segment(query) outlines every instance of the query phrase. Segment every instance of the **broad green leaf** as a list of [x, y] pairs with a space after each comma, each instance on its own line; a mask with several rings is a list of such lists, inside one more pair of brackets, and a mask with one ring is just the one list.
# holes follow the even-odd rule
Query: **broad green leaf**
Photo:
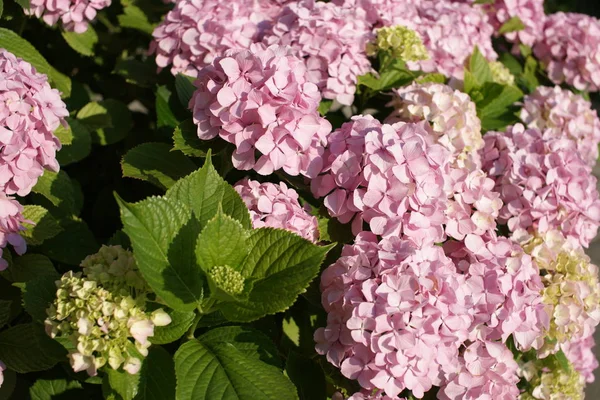
[[175, 82], [176, 91], [180, 102], [185, 109], [189, 109], [189, 103], [191, 98], [193, 94], [196, 89], [193, 83], [195, 79], [194, 78], [180, 73], [176, 75]]
[[333, 101], [331, 100], [322, 100], [319, 105], [318, 112], [319, 110], [320, 115], [324, 116], [330, 109], [333, 103]]
[[25, 219], [32, 222], [33, 224], [26, 222], [23, 224], [26, 229], [25, 231], [21, 232], [21, 236], [24, 237], [27, 243], [33, 245], [40, 245], [47, 239], [54, 237], [63, 230], [54, 217], [50, 214], [48, 210], [43, 207], [36, 205], [25, 205], [23, 211], [23, 215]]
[[1, 332], [0, 333], [0, 359], [6, 364], [7, 368], [11, 369], [19, 373], [26, 373], [47, 370], [54, 366], [57, 362], [66, 360], [66, 352], [62, 346], [57, 342], [53, 340], [44, 332], [44, 328], [40, 325], [32, 323], [16, 325]]
[[469, 70], [478, 84], [482, 85], [486, 82], [493, 82], [493, 77], [487, 60], [481, 53], [477, 46], [475, 47], [469, 61]]
[[169, 145], [162, 143], [144, 143], [127, 152], [123, 158], [121, 163], [123, 176], [147, 181], [163, 189], [167, 189], [174, 185], [177, 180], [189, 174], [198, 167], [182, 153], [176, 151], [172, 151]]
[[[173, 95], [166, 86], [158, 86], [156, 93], [156, 98], [155, 105], [157, 117], [157, 123], [158, 127], [168, 126], [174, 128], [179, 125], [179, 121], [173, 112], [172, 106], [176, 106], [172, 103], [177, 101], [173, 97]], [[175, 105], [179, 107], [179, 104]]]
[[0, 328], [7, 324], [10, 320], [11, 308], [12, 301], [10, 300], [0, 300]]
[[380, 91], [384, 91], [406, 85], [416, 79], [421, 73], [411, 71], [406, 68], [406, 64], [400, 59], [396, 59], [388, 66], [379, 71], [379, 78], [370, 73], [358, 77], [358, 85], [366, 86], [376, 92]]
[[536, 74], [536, 72], [539, 66], [537, 61], [533, 56], [528, 56], [525, 61], [524, 72], [523, 70], [522, 80], [525, 87], [531, 92], [535, 90], [540, 84]]
[[3, 5], [3, 1], [1, 0], [0, 1], [0, 17], [2, 16], [4, 7]]
[[29, 392], [31, 396], [31, 400], [51, 400], [67, 398], [84, 398], [85, 393], [81, 385], [78, 381], [74, 380], [59, 379], [47, 380], [38, 379], [29, 389]]
[[121, 370], [115, 370], [111, 368], [106, 368], [106, 373], [105, 377], [108, 381], [110, 388], [120, 396], [122, 400], [133, 400], [138, 393], [138, 386], [140, 379], [139, 373], [134, 375], [129, 374], [128, 372]]
[[175, 199], [190, 208], [198, 219], [202, 228], [215, 215], [220, 205], [224, 213], [239, 221], [245, 229], [251, 229], [251, 225], [250, 216], [247, 208], [240, 196], [217, 172], [213, 166], [209, 156], [207, 158], [202, 168], [180, 180], [167, 191], [165, 196], [170, 199]]
[[[64, 150], [64, 146], [69, 145], [72, 143], [73, 139], [73, 133], [70, 127], [71, 126], [65, 127], [61, 124], [53, 133], [58, 138], [60, 142], [63, 147], [60, 151]], [[68, 116], [67, 119], [68, 121]]]
[[120, 26], [122, 27], [135, 29], [148, 34], [151, 35], [154, 29], [154, 25], [149, 22], [147, 17], [144, 13], [139, 7], [132, 5], [128, 5], [123, 8], [124, 14], [117, 16]]
[[475, 101], [473, 94], [479, 89], [480, 85], [471, 72], [465, 69], [464, 72], [464, 92], [470, 95], [473, 101]]
[[482, 119], [482, 124], [484, 124], [484, 119], [489, 118], [496, 118], [512, 111], [508, 108], [523, 97], [523, 93], [516, 87], [511, 85], [503, 85], [491, 82], [486, 82], [482, 89], [483, 99], [476, 104], [479, 117]]
[[88, 130], [92, 132], [100, 129], [112, 126], [111, 117], [107, 109], [98, 102], [93, 102], [86, 104], [77, 114], [77, 118]]
[[91, 151], [92, 139], [89, 130], [79, 120], [72, 118], [67, 118], [69, 125], [64, 136], [62, 136], [70, 140], [67, 144], [59, 137], [63, 145], [61, 149], [57, 154], [57, 159], [62, 167], [82, 160], [88, 156]]
[[57, 273], [52, 279], [49, 277], [41, 276], [25, 283], [22, 289], [23, 295], [23, 307], [34, 320], [43, 323], [47, 316], [46, 310], [55, 299], [56, 297], [57, 288], [55, 282], [60, 277]]
[[63, 98], [69, 97], [71, 90], [71, 79], [54, 69], [36, 49], [27, 41], [15, 33], [5, 28], [0, 28], [0, 47], [5, 49], [17, 56], [32, 64], [38, 72], [48, 75], [51, 84], [61, 92]]
[[62, 31], [62, 35], [65, 40], [70, 47], [77, 52], [85, 56], [94, 56], [94, 48], [98, 41], [98, 36], [96, 32], [91, 24], [89, 24], [87, 30], [82, 33], [78, 33], [70, 31]]
[[568, 373], [571, 369], [571, 365], [569, 361], [564, 353], [561, 348], [554, 356], [555, 356], [558, 363], [563, 370], [564, 372]]
[[223, 148], [225, 142], [219, 139], [207, 141], [199, 138], [197, 134], [197, 128], [192, 120], [186, 120], [176, 127], [173, 134], [174, 148], [175, 150], [179, 150], [188, 156], [195, 157], [205, 157], [209, 148], [214, 152], [215, 150]]
[[297, 400], [298, 396], [295, 388], [288, 378], [284, 376], [279, 368], [267, 364], [259, 360], [257, 355], [239, 350], [235, 341], [215, 341], [201, 338], [190, 341], [181, 346], [175, 355], [175, 368], [177, 379], [177, 400], [274, 400]]
[[125, 78], [125, 80], [129, 83], [143, 87], [150, 87], [156, 82], [156, 66], [152, 60], [152, 65], [147, 62], [143, 62], [135, 59], [128, 59], [126, 60], [119, 60], [116, 64], [113, 72]]
[[500, 55], [499, 60], [511, 73], [512, 75], [517, 76], [523, 73], [523, 69], [521, 65], [517, 59], [513, 55], [509, 53], [504, 53]]
[[123, 223], [125, 233], [130, 237], [136, 260], [141, 273], [155, 293], [168, 305], [172, 308], [179, 311], [189, 311], [195, 308], [203, 298], [205, 281], [203, 272], [197, 264], [194, 253], [196, 240], [200, 231], [200, 227], [189, 209], [178, 201], [161, 197], [151, 197], [135, 204], [128, 204], [116, 196], [121, 212], [121, 219]]
[[56, 261], [71, 265], [79, 265], [82, 260], [89, 255], [97, 252], [100, 247], [93, 234], [86, 223], [79, 219], [72, 219], [62, 221], [63, 232], [60, 233], [52, 238], [46, 240], [41, 246], [41, 253]]
[[324, 374], [321, 368], [316, 362], [309, 358], [296, 352], [292, 351], [288, 355], [285, 368], [288, 376], [295, 385], [298, 390], [300, 400], [323, 400], [327, 399], [326, 386], [326, 382]]
[[43, 196], [54, 206], [66, 215], [78, 215], [80, 210], [76, 200], [76, 189], [68, 175], [62, 170], [57, 173], [45, 170], [43, 175], [39, 178], [37, 184], [33, 187], [32, 192], [37, 193]]
[[30, 8], [30, 1], [28, 0], [16, 0], [14, 1], [22, 7], [22, 8], [26, 10]]
[[171, 323], [165, 326], [155, 327], [154, 330], [154, 335], [148, 339], [154, 344], [167, 344], [175, 341], [182, 337], [187, 331], [190, 328], [195, 317], [195, 313], [192, 311], [186, 312], [182, 312], [174, 310], [165, 310], [171, 317]]
[[443, 84], [445, 83], [447, 79], [443, 74], [437, 73], [429, 73], [422, 75], [415, 80], [417, 82], [422, 84], [425, 83], [438, 83]]
[[142, 365], [138, 390], [138, 394], [134, 400], [175, 400], [176, 385], [174, 361], [171, 355], [160, 346], [151, 346], [149, 352]]
[[252, 230], [248, 240], [249, 254], [243, 263], [240, 272], [243, 276], [254, 280], [254, 286], [247, 301], [239, 302], [230, 302], [221, 304], [220, 309], [228, 320], [243, 322], [252, 321], [268, 314], [272, 314], [286, 310], [294, 303], [298, 295], [304, 292], [312, 280], [318, 275], [320, 266], [326, 254], [333, 247], [320, 247], [288, 231], [268, 228]]
[[498, 32], [499, 34], [503, 34], [511, 32], [523, 30], [526, 27], [518, 16], [513, 16], [508, 20], [499, 28]]
[[119, 245], [125, 249], [130, 249], [131, 247], [131, 243], [128, 236], [121, 230], [117, 230], [111, 237], [108, 241], [106, 245], [113, 245], [111, 246]]
[[110, 117], [110, 126], [101, 128], [92, 133], [92, 136], [95, 143], [102, 145], [108, 145], [116, 143], [124, 139], [127, 135], [133, 126], [133, 121], [127, 105], [120, 101], [113, 99], [108, 99], [99, 102], [99, 105], [105, 109]]
[[16, 283], [20, 283], [29, 281], [39, 277], [46, 277], [46, 279], [54, 279], [58, 274], [49, 258], [40, 254], [33, 254], [29, 253], [22, 256], [16, 257], [13, 258], [13, 267], [1, 272], [0, 275], [11, 282]]
[[247, 241], [248, 233], [238, 221], [224, 214], [219, 210], [216, 216], [207, 223], [198, 238], [196, 246], [196, 256], [199, 264], [206, 273], [214, 266], [222, 266], [227, 265], [238, 271], [241, 263], [248, 253], [248, 246]]

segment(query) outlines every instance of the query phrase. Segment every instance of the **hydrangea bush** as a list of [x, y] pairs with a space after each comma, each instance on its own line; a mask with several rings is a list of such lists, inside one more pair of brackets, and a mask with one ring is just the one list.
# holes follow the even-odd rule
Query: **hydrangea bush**
[[600, 198], [594, 173], [599, 153], [600, 20], [578, 8], [577, 3], [554, 0], [261, 0], [224, 2], [195, 0], [8, 0], [0, 5], [0, 399], [221, 400], [582, 400], [598, 369], [594, 336], [600, 320], [600, 283], [593, 253], [600, 220]]

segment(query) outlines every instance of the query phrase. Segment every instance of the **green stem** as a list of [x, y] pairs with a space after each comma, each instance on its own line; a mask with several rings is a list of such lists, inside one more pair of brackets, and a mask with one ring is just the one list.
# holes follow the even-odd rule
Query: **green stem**
[[196, 329], [199, 322], [203, 315], [201, 312], [198, 312], [195, 317], [191, 326], [186, 335], [186, 336], [188, 340], [192, 340], [195, 338], [194, 335]]

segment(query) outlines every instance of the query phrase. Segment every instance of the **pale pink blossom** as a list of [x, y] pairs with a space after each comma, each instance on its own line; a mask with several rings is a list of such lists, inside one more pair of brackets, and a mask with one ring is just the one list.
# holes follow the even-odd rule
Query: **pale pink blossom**
[[2, 256], [3, 251], [9, 243], [12, 246], [17, 254], [21, 255], [25, 253], [27, 248], [25, 240], [19, 233], [25, 229], [22, 223], [27, 222], [22, 214], [23, 208], [17, 200], [0, 193], [0, 271], [8, 268], [8, 262]]
[[569, 361], [576, 370], [583, 375], [587, 383], [591, 383], [595, 381], [594, 371], [598, 368], [599, 364], [592, 347], [595, 347], [595, 340], [593, 334], [584, 338], [568, 342], [561, 345], [561, 348]]
[[29, 0], [30, 8], [24, 12], [29, 15], [34, 15], [38, 18], [42, 18], [45, 23], [51, 26], [55, 25], [60, 21], [65, 30], [80, 33], [87, 31], [89, 23], [95, 19], [98, 11], [111, 6], [111, 0]]
[[581, 158], [593, 168], [598, 158], [598, 146], [600, 142], [600, 120], [595, 109], [593, 109], [591, 103], [579, 95], [558, 86], [552, 87], [541, 86], [529, 95], [525, 96], [520, 116], [524, 124], [531, 128], [536, 128], [542, 131], [544, 139], [568, 138], [575, 141]]
[[311, 215], [309, 206], [302, 207], [299, 202], [298, 193], [283, 182], [278, 184], [268, 183], [262, 183], [248, 179], [244, 179], [236, 184], [234, 188], [242, 198], [249, 210], [252, 222], [254, 228], [268, 227], [285, 229], [297, 234], [302, 237], [313, 242], [317, 241], [319, 236], [317, 218]]
[[303, 175], [310, 178], [316, 176], [322, 168], [323, 146], [331, 129], [330, 123], [319, 115], [318, 108], [321, 97], [316, 85], [308, 80], [308, 71], [303, 61], [294, 55], [288, 47], [273, 46], [267, 47], [261, 44], [252, 44], [249, 50], [230, 51], [215, 60], [201, 71], [195, 83], [197, 89], [190, 103], [194, 120], [198, 127], [198, 136], [202, 139], [211, 139], [218, 136], [235, 145], [236, 149], [233, 154], [233, 167], [243, 170], [255, 169], [260, 175], [268, 175], [280, 169], [291, 175]]

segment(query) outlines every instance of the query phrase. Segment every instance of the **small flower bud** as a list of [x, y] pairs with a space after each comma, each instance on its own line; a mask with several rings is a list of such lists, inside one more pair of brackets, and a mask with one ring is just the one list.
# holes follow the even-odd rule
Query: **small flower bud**
[[216, 266], [210, 270], [209, 275], [213, 280], [216, 286], [228, 294], [237, 295], [242, 293], [244, 289], [244, 278], [239, 272], [228, 266]]
[[151, 321], [147, 320], [142, 320], [140, 321], [136, 321], [131, 324], [130, 328], [130, 332], [137, 342], [144, 344], [147, 342], [147, 338], [154, 335], [154, 326]]
[[161, 309], [156, 310], [152, 313], [151, 318], [152, 321], [155, 326], [165, 326], [171, 323], [172, 320], [169, 314], [167, 313], [161, 308]]
[[138, 373], [141, 367], [141, 362], [138, 358], [134, 358], [132, 357], [128, 359], [123, 367], [123, 369], [127, 371], [128, 373], [133, 375]]

